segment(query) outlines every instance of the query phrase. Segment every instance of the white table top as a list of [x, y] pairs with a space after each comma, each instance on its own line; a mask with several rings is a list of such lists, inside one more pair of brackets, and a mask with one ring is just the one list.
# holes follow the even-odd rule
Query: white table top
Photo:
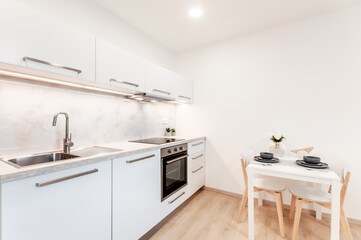
[[247, 171], [252, 170], [254, 174], [259, 174], [277, 177], [281, 177], [298, 180], [302, 180], [311, 182], [324, 183], [329, 183], [333, 180], [340, 180], [339, 176], [330, 168], [328, 169], [312, 169], [303, 167], [296, 164], [296, 162], [299, 158], [292, 156], [286, 156], [284, 157], [280, 157], [280, 162], [272, 164], [266, 164], [256, 161], [252, 159], [250, 163], [247, 168]]

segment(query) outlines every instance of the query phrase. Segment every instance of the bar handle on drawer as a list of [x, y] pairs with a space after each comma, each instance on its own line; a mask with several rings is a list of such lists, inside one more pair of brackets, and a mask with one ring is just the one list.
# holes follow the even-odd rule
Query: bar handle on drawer
[[191, 158], [194, 160], [199, 158], [203, 156], [203, 154], [199, 154], [201, 155]]
[[203, 142], [199, 142], [201, 143], [193, 144], [191, 145], [193, 146], [197, 146], [203, 144]]
[[181, 194], [174, 199], [168, 202], [170, 204], [171, 204], [177, 200], [178, 199], [186, 193], [184, 192], [181, 193]]
[[117, 80], [117, 79], [112, 78], [108, 81], [113, 81], [124, 84], [136, 87], [136, 88], [139, 87], [139, 84], [131, 83], [133, 82], [121, 81]]
[[202, 166], [196, 170], [192, 171], [192, 173], [196, 173], [197, 172], [203, 168], [203, 166]]
[[64, 66], [57, 64], [53, 63], [38, 59], [26, 56], [24, 58], [23, 56], [23, 61], [30, 61], [46, 65], [54, 67], [71, 71], [75, 72], [79, 74], [83, 71], [81, 70], [70, 67]]
[[131, 160], [127, 160], [126, 163], [131, 163], [143, 160], [150, 158], [155, 157], [155, 154], [154, 154], [147, 156]]
[[171, 93], [169, 92], [164, 91], [157, 89], [153, 89], [153, 92], [157, 92], [169, 95], [171, 95]]
[[53, 184], [57, 183], [79, 177], [86, 175], [87, 175], [98, 172], [98, 169], [94, 169], [89, 171], [88, 171], [72, 175], [61, 178], [56, 179], [45, 182], [40, 183], [36, 183], [36, 187], [42, 187]]

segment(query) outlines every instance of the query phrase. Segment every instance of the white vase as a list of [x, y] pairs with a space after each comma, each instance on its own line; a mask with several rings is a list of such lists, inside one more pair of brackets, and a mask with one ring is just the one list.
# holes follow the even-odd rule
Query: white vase
[[171, 132], [171, 136], [175, 136], [177, 134], [175, 132]]
[[167, 136], [171, 136], [171, 132], [166, 132], [165, 136], [166, 135]]
[[271, 142], [269, 148], [269, 152], [273, 153], [276, 157], [281, 157], [285, 155], [286, 150], [285, 145], [281, 142]]

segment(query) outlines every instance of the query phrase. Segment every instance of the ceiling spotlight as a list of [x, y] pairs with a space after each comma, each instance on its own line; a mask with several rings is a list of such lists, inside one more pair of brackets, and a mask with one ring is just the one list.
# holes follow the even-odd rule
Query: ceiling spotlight
[[193, 18], [197, 18], [203, 15], [203, 10], [199, 8], [194, 8], [190, 9], [188, 13], [189, 13], [189, 16]]

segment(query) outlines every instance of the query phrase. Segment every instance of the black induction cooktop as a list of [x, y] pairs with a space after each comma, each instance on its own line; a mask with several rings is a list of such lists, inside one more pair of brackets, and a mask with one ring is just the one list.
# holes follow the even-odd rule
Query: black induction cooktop
[[130, 142], [140, 143], [151, 144], [159, 145], [168, 143], [180, 141], [181, 141], [185, 139], [168, 138], [150, 138], [146, 139], [143, 139], [131, 141]]

